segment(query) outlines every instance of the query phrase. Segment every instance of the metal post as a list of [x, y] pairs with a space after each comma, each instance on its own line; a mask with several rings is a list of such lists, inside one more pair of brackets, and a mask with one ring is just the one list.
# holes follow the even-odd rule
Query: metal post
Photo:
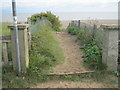
[[20, 59], [19, 48], [18, 35], [17, 21], [16, 10], [16, 4], [15, 0], [12, 0], [12, 4], [13, 16], [13, 22], [15, 33], [15, 37], [16, 51], [16, 56], [17, 70], [17, 74], [19, 77], [21, 70], [20, 63]]
[[[117, 39], [119, 39], [118, 46], [118, 71], [120, 74], [120, 29], [118, 33], [119, 38]], [[120, 0], [118, 3], [118, 28], [120, 25]], [[119, 73], [118, 80], [118, 88], [120, 88], [120, 75]]]

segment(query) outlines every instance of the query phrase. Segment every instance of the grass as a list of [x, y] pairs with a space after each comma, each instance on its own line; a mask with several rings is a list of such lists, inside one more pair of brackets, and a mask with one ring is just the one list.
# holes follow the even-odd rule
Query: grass
[[0, 27], [0, 33], [4, 34], [2, 35], [6, 35], [10, 34], [10, 30], [7, 26], [12, 24], [8, 22], [3, 22], [1, 23], [2, 27], [1, 29]]
[[51, 72], [53, 66], [57, 65], [58, 64], [63, 62], [64, 58], [61, 48], [60, 49], [58, 43], [56, 39], [53, 35], [53, 31], [51, 27], [44, 25], [45, 26], [40, 26], [35, 29], [39, 29], [38, 30], [32, 33], [32, 47], [30, 51], [30, 61], [29, 68], [26, 73], [21, 73], [23, 74], [19, 77], [16, 76], [15, 71], [14, 73], [12, 67], [9, 67], [3, 68], [3, 77], [2, 75], [3, 83], [3, 88], [31, 88], [32, 86], [32, 85], [49, 80], [49, 76], [48, 78], [47, 73]]
[[52, 76], [48, 77], [52, 80], [57, 80], [62, 79], [63, 80], [76, 82], [80, 82], [83, 83], [81, 82], [90, 83], [97, 82], [103, 84], [101, 85], [106, 85], [103, 87], [110, 88], [117, 88], [118, 83], [116, 75], [115, 77], [114, 74], [110, 72], [103, 71], [99, 71], [99, 72], [90, 73], [84, 74], [80, 74], [68, 75], [54, 76]]

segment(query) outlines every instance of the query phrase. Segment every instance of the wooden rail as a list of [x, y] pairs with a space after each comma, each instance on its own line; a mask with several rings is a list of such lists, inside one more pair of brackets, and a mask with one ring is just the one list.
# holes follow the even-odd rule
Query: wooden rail
[[74, 75], [85, 74], [94, 73], [96, 71], [87, 71], [83, 72], [76, 72], [64, 73], [50, 73], [47, 75], [52, 76], [57, 76], [70, 75]]

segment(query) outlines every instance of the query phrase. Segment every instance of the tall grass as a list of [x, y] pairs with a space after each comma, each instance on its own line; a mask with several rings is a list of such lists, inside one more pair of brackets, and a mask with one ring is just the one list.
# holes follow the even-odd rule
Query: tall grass
[[[40, 70], [40, 73], [44, 73], [49, 72], [49, 70], [48, 72], [49, 68], [57, 64], [62, 62], [64, 58], [63, 55], [61, 48], [60, 49], [57, 41], [57, 39], [53, 36], [52, 32], [53, 34], [53, 32], [52, 28], [45, 25], [42, 25], [38, 27], [38, 31], [37, 32], [33, 32], [32, 41], [32, 48], [30, 52], [30, 68], [37, 67], [39, 68], [38, 73]], [[37, 71], [37, 68], [36, 69]]]
[[77, 38], [80, 40], [82, 44], [89, 43], [91, 42], [93, 37], [92, 38], [92, 34], [91, 30], [87, 29], [89, 28], [83, 27], [82, 27], [77, 34]]
[[5, 35], [10, 34], [10, 28], [9, 30], [8, 25], [12, 24], [8, 22], [3, 22], [1, 23], [2, 27], [1, 29], [0, 27], [0, 34], [1, 34]]

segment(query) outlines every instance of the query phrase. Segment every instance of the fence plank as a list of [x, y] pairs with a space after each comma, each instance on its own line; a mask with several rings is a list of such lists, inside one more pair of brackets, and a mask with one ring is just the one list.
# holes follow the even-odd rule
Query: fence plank
[[11, 40], [11, 35], [3, 35], [1, 36], [0, 34], [0, 40]]
[[2, 46], [3, 52], [2, 50], [3, 53], [4, 65], [8, 64], [8, 54], [7, 47], [7, 43], [3, 43]]

